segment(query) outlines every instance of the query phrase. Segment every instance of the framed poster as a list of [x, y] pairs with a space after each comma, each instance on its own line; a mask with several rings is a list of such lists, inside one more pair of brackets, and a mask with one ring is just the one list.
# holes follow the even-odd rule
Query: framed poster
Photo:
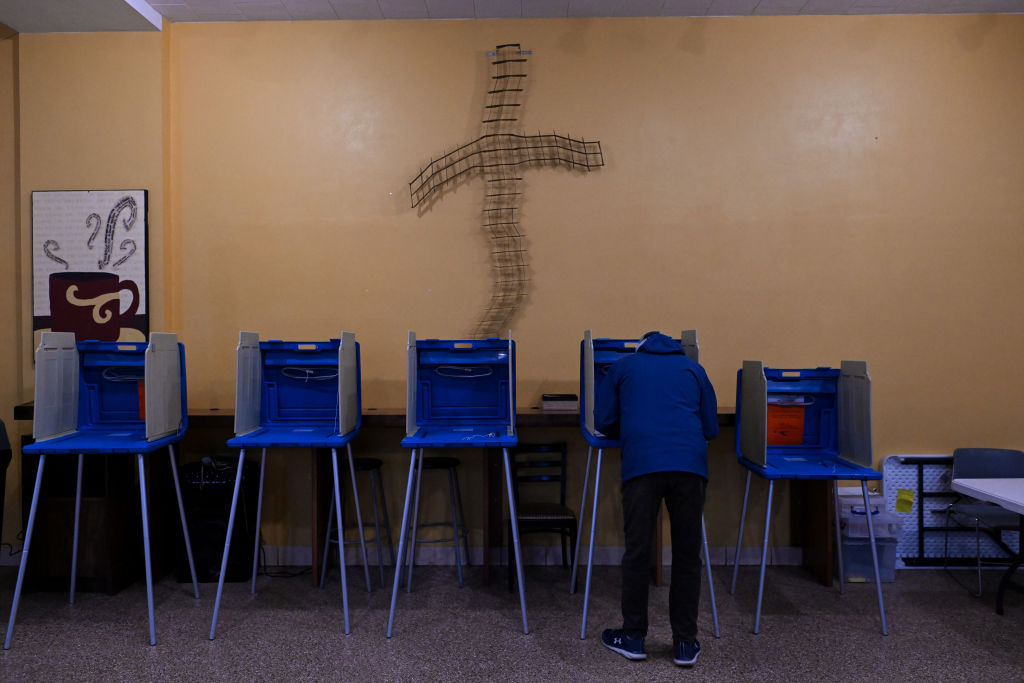
[[49, 330], [75, 333], [77, 340], [126, 341], [145, 341], [149, 332], [148, 297], [147, 190], [118, 190], [114, 191], [33, 191], [32, 198], [33, 329], [36, 343], [40, 332]]

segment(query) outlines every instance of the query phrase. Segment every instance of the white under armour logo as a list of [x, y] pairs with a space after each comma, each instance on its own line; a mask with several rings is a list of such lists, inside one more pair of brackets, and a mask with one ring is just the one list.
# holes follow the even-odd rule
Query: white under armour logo
[[615, 637], [613, 642], [617, 645], [621, 645], [622, 643], [622, 639], [617, 637]]

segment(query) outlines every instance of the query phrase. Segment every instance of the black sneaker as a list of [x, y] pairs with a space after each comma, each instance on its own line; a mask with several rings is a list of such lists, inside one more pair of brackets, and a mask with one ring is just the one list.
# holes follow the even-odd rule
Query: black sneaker
[[688, 667], [693, 665], [696, 661], [700, 653], [701, 649], [699, 642], [696, 639], [690, 642], [680, 641], [675, 644], [674, 653], [674, 663], [679, 666]]
[[648, 657], [644, 650], [645, 637], [635, 638], [630, 638], [623, 629], [606, 629], [602, 635], [602, 641], [605, 646], [615, 652], [631, 660], [643, 660]]

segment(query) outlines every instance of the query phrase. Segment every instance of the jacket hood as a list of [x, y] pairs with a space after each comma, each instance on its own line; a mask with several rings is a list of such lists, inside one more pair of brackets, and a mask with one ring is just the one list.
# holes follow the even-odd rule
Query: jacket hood
[[681, 344], [677, 341], [659, 332], [649, 333], [649, 335], [638, 346], [636, 350], [638, 352], [661, 354], [684, 353]]

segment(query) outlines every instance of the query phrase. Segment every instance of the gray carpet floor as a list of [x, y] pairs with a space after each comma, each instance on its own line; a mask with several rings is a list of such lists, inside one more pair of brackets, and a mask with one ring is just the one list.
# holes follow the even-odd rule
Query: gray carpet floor
[[[208, 640], [216, 585], [201, 584], [201, 600], [194, 600], [189, 586], [164, 577], [155, 587], [157, 646], [149, 646], [144, 585], [140, 582], [114, 595], [81, 593], [72, 607], [60, 593], [32, 593], [23, 595], [11, 650], [0, 652], [0, 679], [12, 681], [133, 681], [264, 680], [381, 681], [397, 680], [549, 681], [702, 680], [725, 681], [1024, 681], [1024, 595], [1009, 592], [1005, 617], [993, 612], [999, 572], [985, 572], [985, 596], [976, 600], [942, 571], [898, 571], [895, 583], [882, 584], [890, 635], [882, 636], [873, 584], [849, 584], [845, 594], [818, 584], [800, 567], [772, 567], [768, 572], [760, 634], [752, 634], [757, 567], [742, 567], [736, 595], [728, 595], [729, 568], [713, 568], [722, 637], [715, 639], [706, 587], [701, 608], [702, 655], [693, 669], [673, 666], [667, 611], [668, 587], [651, 588], [651, 622], [646, 661], [630, 662], [600, 645], [601, 630], [619, 625], [617, 567], [595, 568], [586, 640], [580, 638], [583, 593], [568, 594], [568, 572], [554, 567], [527, 567], [529, 635], [523, 634], [517, 594], [508, 593], [501, 569], [494, 584], [482, 586], [479, 569], [467, 569], [465, 588], [456, 587], [454, 568], [430, 566], [416, 569], [413, 593], [400, 592], [393, 637], [384, 638], [391, 594], [374, 574], [374, 592], [366, 593], [358, 568], [350, 568], [351, 635], [344, 634], [337, 570], [325, 591], [313, 587], [308, 574], [287, 578], [260, 577], [254, 597], [245, 582], [226, 585], [215, 641]], [[16, 574], [12, 567], [0, 568], [0, 611], [6, 624]]]

